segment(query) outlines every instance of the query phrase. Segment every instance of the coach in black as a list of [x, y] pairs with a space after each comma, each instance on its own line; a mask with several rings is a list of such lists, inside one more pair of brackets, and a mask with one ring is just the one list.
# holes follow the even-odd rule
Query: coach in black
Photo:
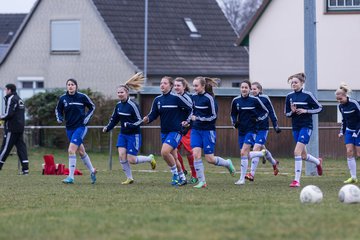
[[10, 152], [14, 145], [15, 145], [17, 149], [17, 153], [22, 166], [22, 173], [25, 175], [29, 173], [29, 164], [26, 145], [23, 139], [24, 128], [25, 122], [25, 106], [23, 100], [17, 95], [16, 88], [15, 84], [7, 84], [5, 87], [5, 92], [6, 96], [4, 97], [5, 103], [5, 113], [0, 116], [0, 119], [4, 121], [4, 133], [3, 140], [0, 152], [0, 171]]

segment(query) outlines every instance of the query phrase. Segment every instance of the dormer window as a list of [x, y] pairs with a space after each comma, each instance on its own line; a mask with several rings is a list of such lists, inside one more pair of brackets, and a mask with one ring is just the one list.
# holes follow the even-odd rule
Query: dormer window
[[187, 26], [191, 33], [190, 32], [190, 37], [197, 38], [201, 37], [201, 35], [198, 31], [196, 27], [191, 18], [184, 18], [184, 20]]

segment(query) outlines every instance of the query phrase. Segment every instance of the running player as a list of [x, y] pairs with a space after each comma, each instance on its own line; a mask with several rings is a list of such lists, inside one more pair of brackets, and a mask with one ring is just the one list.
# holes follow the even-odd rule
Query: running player
[[336, 99], [339, 103], [339, 109], [342, 115], [342, 121], [341, 130], [338, 137], [344, 136], [345, 143], [348, 167], [350, 172], [350, 178], [343, 182], [347, 184], [352, 183], [358, 183], [356, 171], [356, 156], [359, 157], [360, 155], [360, 107], [359, 102], [349, 97], [350, 89], [346, 84], [341, 84], [339, 88], [335, 91]]
[[[76, 79], [68, 79], [66, 82], [67, 93], [61, 96], [56, 107], [55, 112], [58, 123], [62, 123], [65, 117], [67, 136], [70, 142], [68, 149], [69, 167], [69, 176], [63, 180], [63, 183], [68, 184], [74, 184], [74, 174], [76, 166], [76, 153], [79, 153], [81, 159], [90, 172], [90, 178], [93, 185], [96, 181], [96, 170], [93, 166], [84, 146], [83, 142], [87, 132], [87, 125], [93, 114], [95, 109], [95, 105], [87, 95], [82, 93], [78, 92], [78, 85]], [[85, 108], [89, 108], [87, 112], [85, 112]]]
[[129, 96], [129, 91], [134, 90], [139, 91], [142, 86], [144, 79], [142, 73], [137, 73], [124, 84], [117, 87], [117, 94], [120, 101], [116, 105], [108, 125], [103, 128], [103, 132], [109, 132], [121, 121], [121, 130], [118, 136], [117, 146], [119, 155], [119, 160], [123, 170], [127, 178], [122, 184], [124, 185], [131, 184], [134, 182], [130, 165], [129, 163], [134, 164], [138, 164], [148, 162], [153, 170], [156, 168], [156, 162], [154, 157], [151, 153], [149, 156], [137, 156], [139, 150], [141, 146], [142, 140], [140, 132], [140, 126], [142, 123], [142, 118], [140, 114], [139, 107]]
[[181, 166], [177, 166], [177, 148], [181, 139], [181, 125], [184, 114], [190, 115], [191, 111], [191, 103], [181, 96], [171, 92], [174, 83], [171, 77], [166, 76], [161, 79], [160, 86], [161, 94], [154, 99], [150, 113], [142, 119], [145, 124], [152, 122], [160, 115], [161, 129], [161, 135], [162, 143], [161, 154], [164, 159], [170, 168], [172, 175], [171, 186], [186, 185], [186, 178], [184, 174], [181, 170]]
[[268, 114], [268, 111], [260, 99], [250, 95], [251, 85], [250, 81], [245, 80], [240, 83], [240, 96], [234, 98], [231, 105], [231, 120], [234, 127], [238, 129], [238, 143], [241, 150], [240, 152], [241, 158], [241, 174], [239, 180], [234, 184], [241, 185], [245, 184], [245, 178], [248, 166], [249, 157], [250, 149], [254, 145], [255, 141], [256, 127], [259, 122], [267, 118]]
[[273, 172], [275, 176], [279, 173], [278, 166], [279, 162], [273, 158], [271, 153], [267, 148], [266, 150], [265, 144], [267, 139], [269, 128], [269, 118], [271, 119], [274, 129], [276, 133], [282, 132], [278, 125], [277, 117], [272, 104], [270, 98], [262, 93], [262, 85], [258, 82], [253, 82], [251, 85], [251, 92], [254, 97], [258, 97], [267, 109], [269, 113], [268, 117], [263, 120], [258, 122], [257, 127], [255, 140], [255, 144], [252, 151], [249, 153], [249, 157], [251, 160], [251, 167], [250, 165], [251, 173], [246, 174], [245, 178], [250, 181], [254, 181], [255, 172], [259, 161], [259, 157], [263, 157], [271, 163], [273, 167]]
[[[189, 166], [191, 170], [191, 178], [189, 182], [193, 184], [197, 183], [198, 179], [197, 180], [196, 172], [194, 166], [194, 158], [192, 152], [192, 150], [190, 144], [190, 137], [191, 131], [190, 126], [183, 128], [183, 135], [179, 144], [178, 149], [177, 156], [180, 163], [184, 172], [186, 171], [184, 165], [182, 157], [180, 153], [181, 147], [182, 145], [183, 147], [188, 160]], [[182, 96], [186, 99], [192, 104], [192, 102], [191, 97], [189, 93], [190, 89], [187, 80], [181, 77], [177, 77], [175, 80], [174, 85], [174, 89], [176, 93]]]
[[300, 73], [292, 75], [287, 79], [291, 86], [294, 92], [290, 92], [286, 97], [285, 104], [285, 115], [292, 119], [292, 126], [293, 136], [296, 143], [296, 146], [294, 150], [295, 168], [295, 179], [291, 182], [290, 187], [300, 187], [300, 181], [302, 169], [302, 160], [311, 162], [317, 165], [318, 176], [322, 175], [322, 158], [317, 158], [307, 153], [306, 146], [309, 142], [312, 132], [313, 126], [312, 115], [320, 113], [322, 110], [322, 105], [317, 100], [312, 93], [304, 90], [303, 88], [306, 78], [304, 73]]
[[235, 169], [230, 159], [226, 160], [218, 156], [214, 156], [214, 152], [216, 140], [216, 134], [215, 125], [217, 117], [217, 104], [214, 97], [213, 86], [218, 86], [214, 79], [202, 77], [196, 77], [193, 81], [193, 87], [195, 92], [192, 98], [193, 102], [193, 111], [191, 117], [192, 124], [191, 139], [191, 146], [193, 150], [194, 161], [194, 165], [199, 182], [193, 187], [198, 188], [206, 188], [207, 186], [204, 171], [204, 166], [201, 157], [203, 150], [204, 152], [205, 158], [208, 163], [218, 166], [225, 166], [233, 177], [235, 174]]

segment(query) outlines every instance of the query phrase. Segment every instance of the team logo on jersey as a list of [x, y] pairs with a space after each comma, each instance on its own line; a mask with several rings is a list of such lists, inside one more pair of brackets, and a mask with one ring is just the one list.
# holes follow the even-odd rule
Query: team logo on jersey
[[241, 109], [240, 108], [240, 106], [238, 102], [236, 105], [237, 110]]
[[19, 107], [20, 109], [24, 109], [25, 108], [25, 104], [24, 104], [23, 100], [20, 99], [18, 103], [19, 103]]
[[67, 101], [64, 99], [63, 101], [64, 107], [67, 107], [68, 105]]
[[160, 110], [161, 106], [160, 102], [158, 102], [157, 105], [158, 110]]

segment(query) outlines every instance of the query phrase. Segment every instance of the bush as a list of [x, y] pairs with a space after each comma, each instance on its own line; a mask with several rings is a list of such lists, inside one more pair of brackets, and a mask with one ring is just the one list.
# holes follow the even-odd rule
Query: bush
[[[55, 115], [55, 109], [60, 96], [65, 93], [64, 89], [55, 89], [55, 90], [39, 93], [26, 100], [25, 104], [27, 112], [27, 125], [44, 126], [58, 126]], [[78, 91], [87, 94], [94, 103], [96, 108], [93, 116], [88, 125], [96, 125], [105, 126], [108, 122], [116, 102], [116, 100], [106, 99], [102, 93], [90, 91], [92, 89], [87, 89]], [[32, 131], [33, 138], [32, 139], [33, 145], [46, 146], [51, 147], [55, 146], [63, 148], [67, 144], [64, 138], [65, 136], [64, 131], [51, 131], [51, 134], [43, 129], [42, 129]], [[100, 144], [100, 135], [96, 141]]]

